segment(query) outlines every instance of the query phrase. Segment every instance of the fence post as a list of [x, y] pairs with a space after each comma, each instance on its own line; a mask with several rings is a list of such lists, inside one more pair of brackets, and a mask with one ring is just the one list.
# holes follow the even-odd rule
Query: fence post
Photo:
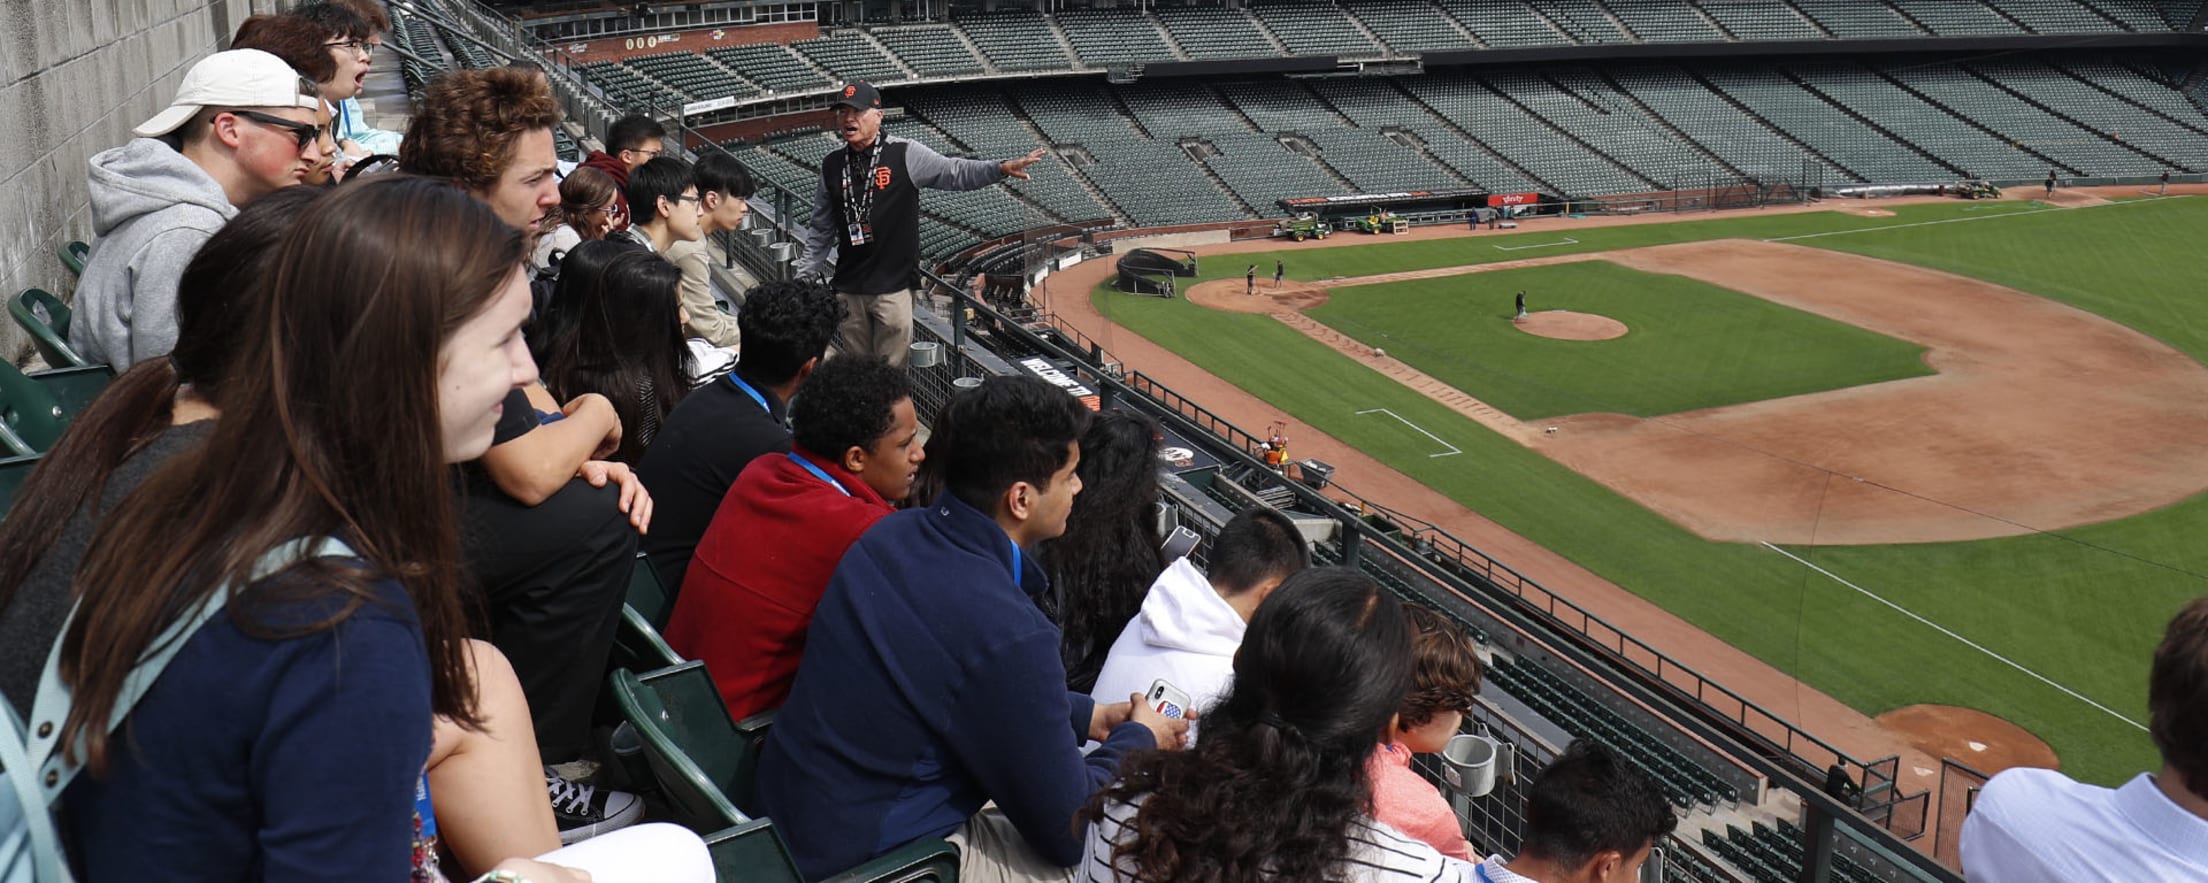
[[1803, 805], [1802, 845], [1804, 859], [1797, 883], [1828, 883], [1834, 865], [1835, 835], [1835, 823], [1832, 816], [1813, 803], [1805, 801]]
[[1341, 566], [1352, 568], [1358, 567], [1361, 559], [1362, 536], [1358, 530], [1363, 526], [1355, 520], [1342, 522], [1343, 540], [1343, 553]]

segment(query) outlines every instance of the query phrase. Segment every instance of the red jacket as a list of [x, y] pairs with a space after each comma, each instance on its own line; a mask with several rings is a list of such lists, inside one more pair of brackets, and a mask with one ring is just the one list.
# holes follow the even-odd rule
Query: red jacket
[[874, 523], [894, 509], [852, 472], [800, 449], [797, 454], [827, 472], [849, 495], [832, 487], [785, 455], [768, 454], [751, 461], [725, 496], [696, 548], [664, 636], [683, 657], [704, 661], [735, 720], [780, 706], [787, 697], [804, 648], [807, 631], [832, 574], [846, 551]]
[[607, 173], [617, 183], [617, 201], [622, 210], [621, 222], [614, 226], [613, 230], [623, 230], [628, 227], [630, 216], [625, 192], [630, 171], [626, 163], [617, 157], [602, 151], [592, 151], [579, 165], [592, 168]]

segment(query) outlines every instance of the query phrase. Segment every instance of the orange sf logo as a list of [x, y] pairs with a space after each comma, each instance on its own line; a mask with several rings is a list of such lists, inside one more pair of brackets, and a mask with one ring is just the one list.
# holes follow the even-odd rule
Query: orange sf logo
[[847, 86], [843, 91], [843, 97], [852, 97], [855, 93], [855, 86]]
[[886, 190], [890, 185], [892, 178], [892, 174], [890, 168], [882, 167], [876, 169], [874, 173], [874, 182], [876, 190]]

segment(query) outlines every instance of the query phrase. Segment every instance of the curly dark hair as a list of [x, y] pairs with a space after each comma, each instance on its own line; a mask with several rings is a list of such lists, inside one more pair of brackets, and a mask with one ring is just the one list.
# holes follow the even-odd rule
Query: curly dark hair
[[1345, 879], [1352, 827], [1372, 812], [1368, 762], [1411, 684], [1410, 638], [1400, 607], [1368, 577], [1350, 568], [1304, 569], [1284, 582], [1255, 613], [1235, 661], [1231, 690], [1202, 720], [1202, 737], [1191, 750], [1135, 755], [1122, 768], [1120, 781], [1093, 796], [1077, 818], [1105, 824], [1108, 806], [1141, 804], [1114, 839], [1112, 862], [1141, 883], [1262, 883]]
[[1051, 592], [1042, 599], [1044, 611], [1062, 630], [1061, 654], [1068, 675], [1068, 690], [1085, 693], [1093, 687], [1111, 647], [1128, 622], [1138, 613], [1149, 587], [1166, 565], [1157, 528], [1159, 430], [1149, 417], [1115, 410], [1099, 414], [1080, 439], [1081, 459], [1076, 468], [1084, 489], [1074, 500], [1064, 535], [1040, 544], [1037, 553], [1051, 579]]
[[472, 193], [490, 192], [514, 157], [515, 141], [528, 132], [554, 129], [560, 122], [561, 112], [542, 71], [514, 67], [449, 72], [425, 86], [399, 151], [402, 171], [447, 179]]
[[910, 374], [877, 355], [846, 355], [827, 361], [808, 378], [801, 394], [789, 407], [795, 445], [823, 459], [840, 462], [851, 447], [870, 449], [874, 443], [892, 430], [895, 403], [911, 398]]
[[[315, 23], [329, 30], [333, 36], [351, 40], [366, 40], [389, 28], [389, 17], [371, 3], [329, 2], [301, 4], [288, 14]], [[375, 9], [375, 17], [371, 17], [366, 10]]]
[[808, 362], [822, 357], [848, 311], [837, 294], [815, 281], [793, 279], [763, 283], [748, 293], [737, 318], [743, 353], [735, 372], [748, 381], [776, 387], [795, 378]]
[[1409, 730], [1425, 725], [1443, 712], [1468, 710], [1478, 692], [1483, 668], [1469, 638], [1461, 627], [1439, 612], [1412, 602], [1403, 604], [1411, 628], [1414, 668], [1413, 686], [1400, 711], [1399, 728]]

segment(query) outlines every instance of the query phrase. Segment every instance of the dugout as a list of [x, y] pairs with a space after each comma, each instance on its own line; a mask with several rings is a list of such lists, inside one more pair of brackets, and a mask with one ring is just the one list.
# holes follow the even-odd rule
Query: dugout
[[1535, 193], [1515, 194], [1496, 194], [1482, 188], [1448, 188], [1329, 196], [1285, 198], [1278, 205], [1291, 216], [1301, 212], [1309, 212], [1330, 223], [1338, 230], [1345, 229], [1350, 222], [1382, 210], [1391, 211], [1417, 225], [1467, 222], [1481, 208], [1506, 205], [1515, 206], [1557, 201], [1555, 197]]

